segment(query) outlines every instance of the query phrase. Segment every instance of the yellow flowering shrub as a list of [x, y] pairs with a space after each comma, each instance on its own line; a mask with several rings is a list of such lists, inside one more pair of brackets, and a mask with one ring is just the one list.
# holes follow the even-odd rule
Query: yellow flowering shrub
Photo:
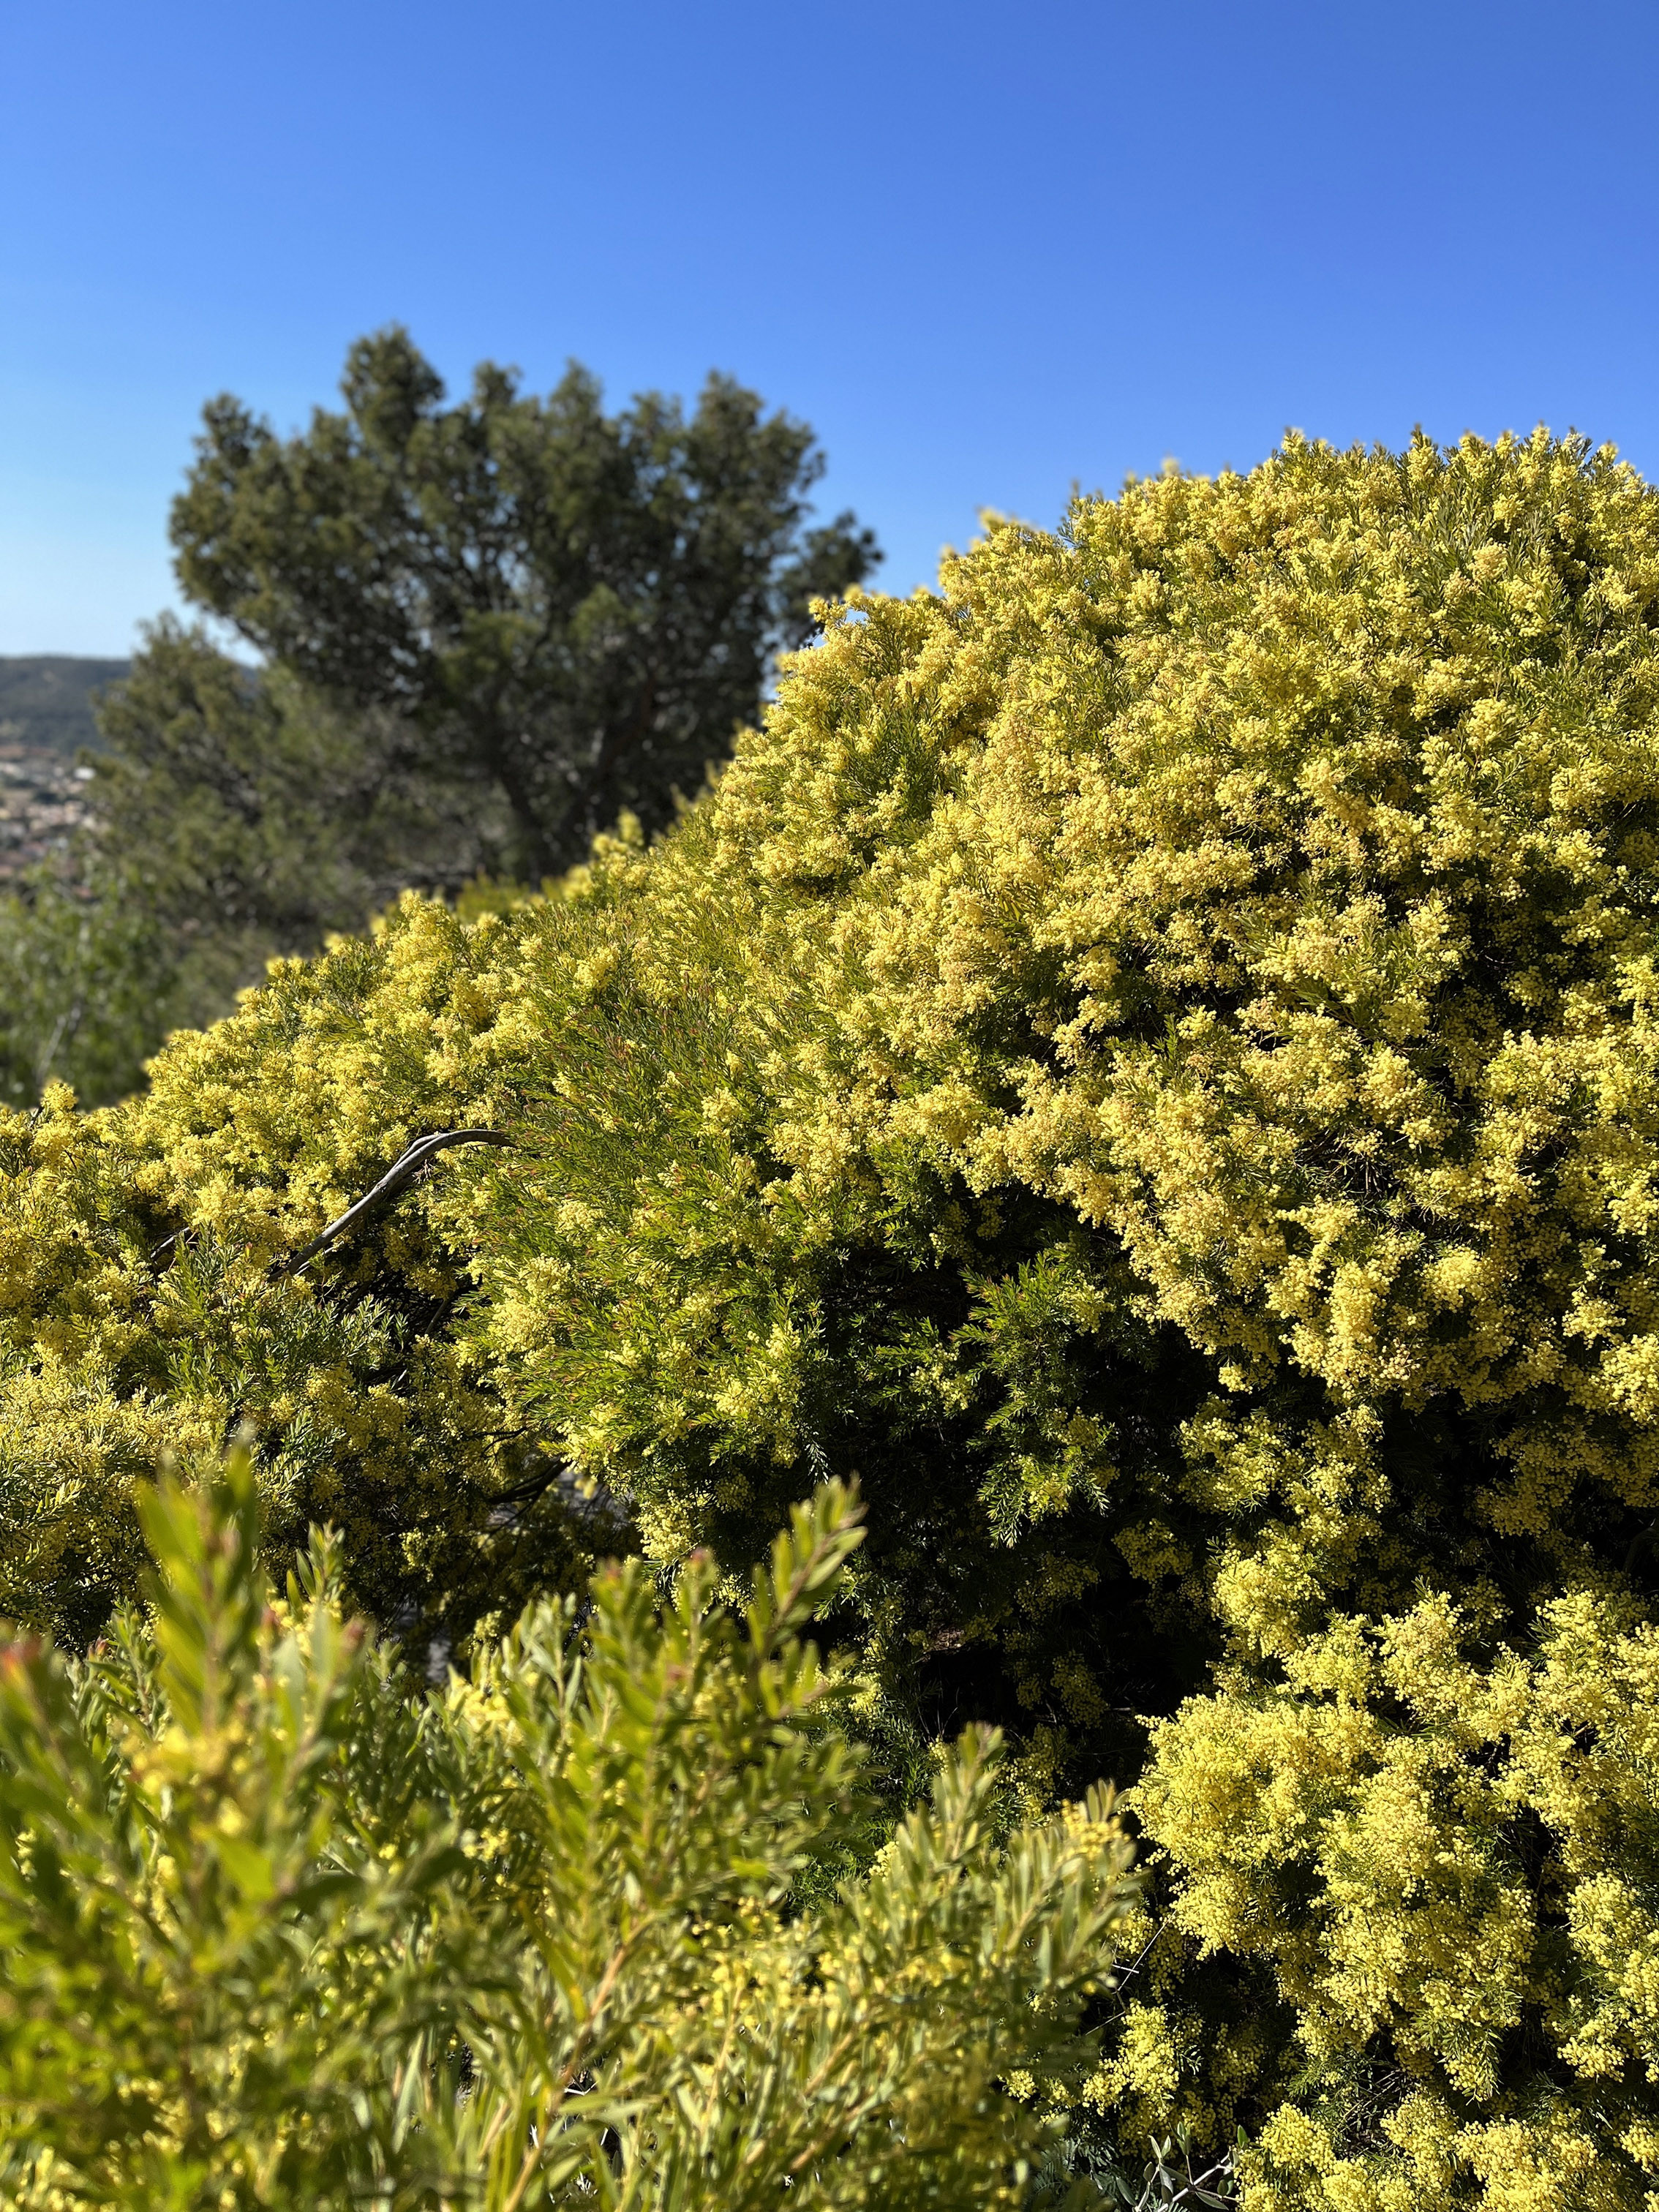
[[[1170, 1920], [1189, 1942], [1269, 1967], [1276, 2002], [1294, 2014], [1298, 2052], [1316, 2093], [1269, 2101], [1252, 2203], [1274, 2212], [1313, 2203], [1401, 2212], [1429, 2203], [1640, 2204], [1659, 2157], [1659, 1840], [1653, 1781], [1659, 1763], [1659, 1631], [1629, 1604], [1580, 1593], [1545, 1606], [1530, 1656], [1504, 1650], [1485, 1666], [1465, 1650], [1467, 1625], [1443, 1595], [1375, 1626], [1339, 1616], [1285, 1665], [1283, 1681], [1194, 1700], [1154, 1731], [1154, 1759], [1140, 1794], [1144, 1818], [1182, 1874]], [[1145, 2096], [1133, 2064], [1119, 2057], [1101, 2087]], [[1176, 2020], [1155, 2014], [1146, 2023], [1155, 2055], [1167, 2048]], [[1512, 2169], [1518, 2157], [1539, 2169], [1523, 2186]]]
[[[1249, 478], [1165, 478], [1077, 508], [1062, 538], [1001, 527], [911, 603], [860, 598], [805, 656], [698, 817], [647, 860], [582, 944], [526, 939], [526, 996], [568, 1042], [556, 1084], [513, 1075], [543, 1153], [494, 1183], [478, 1328], [582, 1466], [626, 1485], [655, 1547], [774, 1504], [815, 1455], [865, 1474], [875, 1510], [859, 1583], [874, 1662], [935, 1724], [967, 1698], [1024, 1727], [1031, 1784], [1081, 1758], [1127, 1769], [1137, 1712], [1156, 1719], [1138, 1802], [1164, 1868], [1169, 1911], [1096, 2091], [1128, 2124], [1260, 2125], [1262, 2202], [1642, 2204], [1655, 2183], [1659, 2026], [1646, 2003], [1659, 1857], [1650, 1728], [1658, 1276], [1651, 1226], [1659, 1129], [1652, 994], [1659, 875], [1659, 501], [1612, 456], [1546, 439], [1347, 455], [1295, 441]], [[1620, 1733], [1593, 1717], [1599, 1665], [1626, 1686], [1638, 1723]], [[1624, 1623], [1597, 1663], [1567, 1664], [1570, 1626]], [[1546, 1771], [1558, 1735], [1580, 1745], [1595, 1790]], [[1595, 1794], [1622, 1810], [1590, 1827], [1573, 1808]]]
[[488, 993], [488, 927], [466, 933], [440, 904], [411, 899], [371, 943], [342, 940], [315, 963], [276, 962], [266, 986], [214, 1029], [172, 1039], [147, 1095], [83, 1117], [60, 1085], [35, 1115], [7, 1115], [0, 1139], [0, 1605], [10, 1616], [83, 1638], [134, 1585], [142, 1562], [131, 1486], [165, 1457], [212, 1468], [238, 1432], [258, 1452], [272, 1558], [288, 1558], [314, 1522], [333, 1522], [345, 1539], [354, 1596], [407, 1633], [452, 1641], [484, 1612], [510, 1614], [531, 1589], [562, 1585], [591, 1566], [592, 1549], [554, 1460], [504, 1407], [499, 1389], [447, 1325], [469, 1285], [465, 1256], [442, 1249], [410, 1205], [369, 1224], [326, 1268], [285, 1277], [276, 1265], [373, 1183], [413, 1134], [451, 1122], [455, 1101], [432, 1035], [466, 1014], [473, 986]]
[[[146, 1097], [84, 1125], [53, 1105], [6, 1186], [16, 1248], [6, 1559], [117, 1560], [131, 1470], [157, 1437], [183, 1452], [251, 1419], [277, 1528], [334, 1516], [366, 1601], [466, 1627], [513, 1574], [563, 1575], [582, 1541], [566, 1493], [591, 1484], [624, 1501], [649, 1555], [748, 1557], [821, 1474], [860, 1477], [870, 1528], [830, 1628], [900, 1779], [967, 1717], [1006, 1725], [1032, 1802], [1105, 1771], [1133, 1784], [1158, 1882], [1090, 2097], [1109, 2130], [1252, 2136], [1247, 2194], [1267, 2212], [1659, 2204], [1659, 1691], [1654, 1638], [1659, 1589], [1659, 498], [1611, 453], [1543, 435], [1347, 454], [1294, 440], [1249, 477], [1165, 477], [1077, 505], [1059, 537], [1001, 525], [909, 602], [854, 594], [702, 802], [656, 847], [625, 830], [554, 893], [465, 921], [410, 898], [370, 942], [284, 968], [227, 1024], [164, 1052]], [[295, 1279], [270, 1273], [424, 1129], [487, 1125], [514, 1149], [450, 1155], [408, 1199]], [[544, 1521], [519, 1535], [513, 1498], [554, 1468]]]

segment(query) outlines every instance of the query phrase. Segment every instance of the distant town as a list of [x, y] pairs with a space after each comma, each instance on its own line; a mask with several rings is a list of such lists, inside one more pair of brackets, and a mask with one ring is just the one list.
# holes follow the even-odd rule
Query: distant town
[[93, 771], [77, 762], [82, 748], [97, 749], [100, 742], [93, 707], [101, 688], [126, 676], [130, 664], [125, 660], [54, 655], [0, 657], [0, 887], [65, 845], [86, 817], [84, 790]]

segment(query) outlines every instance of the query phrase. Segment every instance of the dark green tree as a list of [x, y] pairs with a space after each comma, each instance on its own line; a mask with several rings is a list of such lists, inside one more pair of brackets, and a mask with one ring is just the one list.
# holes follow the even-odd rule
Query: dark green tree
[[191, 1011], [165, 932], [143, 902], [123, 898], [115, 884], [106, 896], [94, 894], [70, 859], [42, 863], [0, 896], [0, 1103], [32, 1107], [50, 1081], [67, 1082], [83, 1105], [102, 1105], [138, 1087], [145, 1059], [158, 1048], [168, 1027], [188, 1018]]
[[311, 953], [331, 929], [357, 930], [407, 884], [451, 892], [488, 862], [509, 827], [504, 805], [491, 812], [450, 781], [427, 772], [415, 734], [402, 718], [381, 709], [343, 715], [279, 666], [257, 671], [225, 654], [205, 635], [165, 617], [152, 627], [129, 675], [99, 708], [107, 750], [88, 757], [94, 771], [90, 796], [98, 829], [95, 884], [106, 896], [115, 888], [152, 916], [168, 939], [198, 1012], [214, 1011], [273, 953]]
[[395, 717], [422, 771], [505, 801], [511, 832], [499, 862], [534, 878], [582, 857], [592, 835], [629, 808], [651, 830], [672, 817], [674, 790], [692, 791], [758, 707], [773, 655], [811, 635], [811, 601], [861, 581], [880, 557], [872, 536], [848, 513], [811, 529], [807, 494], [823, 467], [809, 429], [724, 376], [710, 376], [693, 413], [655, 393], [607, 416], [597, 380], [575, 364], [546, 399], [521, 394], [514, 373], [484, 363], [466, 400], [447, 406], [442, 381], [399, 327], [356, 343], [343, 376], [343, 413], [317, 410], [307, 431], [286, 441], [228, 395], [208, 405], [196, 464], [172, 514], [179, 574], [185, 593], [341, 712]]

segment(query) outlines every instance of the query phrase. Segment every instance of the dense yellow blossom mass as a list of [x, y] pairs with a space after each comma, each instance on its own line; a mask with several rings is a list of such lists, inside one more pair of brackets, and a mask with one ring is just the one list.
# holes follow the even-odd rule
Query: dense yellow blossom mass
[[[129, 1569], [131, 1486], [161, 1446], [193, 1462], [242, 1422], [258, 1439], [277, 1540], [333, 1517], [366, 1601], [459, 1636], [524, 1582], [568, 1576], [583, 1556], [582, 1486], [624, 1501], [648, 1553], [745, 1555], [822, 1472], [861, 1477], [872, 1520], [838, 1627], [854, 1693], [901, 1776], [927, 1736], [972, 1715], [1010, 1726], [1030, 1797], [1105, 1769], [1129, 1783], [1158, 1874], [1143, 1956], [1089, 2095], [1118, 2130], [1250, 2131], [1249, 2203], [1266, 2212], [1654, 2210], [1659, 2180], [1659, 497], [1607, 449], [1535, 436], [1349, 453], [1293, 439], [1250, 476], [1166, 477], [1077, 505], [1060, 536], [1001, 524], [908, 602], [855, 593], [708, 795], [654, 848], [624, 830], [548, 895], [469, 922], [411, 896], [365, 942], [281, 968], [229, 1022], [170, 1045], [143, 1099], [83, 1121], [61, 1096], [7, 1131], [0, 1275], [9, 1382], [0, 1470], [0, 1572], [13, 1609], [87, 1627]], [[411, 1200], [296, 1280], [270, 1273], [425, 1128], [499, 1127], [514, 1152], [449, 1157]]]

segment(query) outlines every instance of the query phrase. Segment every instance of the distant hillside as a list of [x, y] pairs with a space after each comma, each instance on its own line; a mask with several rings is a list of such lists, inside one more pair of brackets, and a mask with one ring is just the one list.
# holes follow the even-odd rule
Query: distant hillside
[[103, 686], [125, 677], [131, 665], [126, 660], [52, 655], [0, 658], [0, 742], [44, 749], [70, 758], [82, 745], [97, 745], [99, 739], [92, 713], [92, 695]]

